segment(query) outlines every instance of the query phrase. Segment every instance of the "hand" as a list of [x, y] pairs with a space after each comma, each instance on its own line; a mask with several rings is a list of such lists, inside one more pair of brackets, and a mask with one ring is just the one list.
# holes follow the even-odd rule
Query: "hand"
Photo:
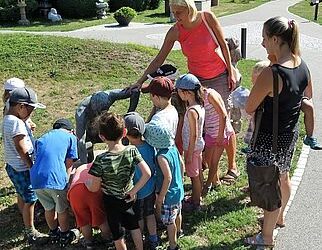
[[156, 214], [159, 219], [161, 216], [161, 208], [164, 202], [164, 200], [165, 198], [160, 195], [158, 195], [156, 201], [155, 206], [156, 204]]
[[135, 193], [131, 190], [126, 194], [126, 199], [124, 200], [128, 203], [134, 201], [136, 198], [136, 193]]
[[269, 61], [270, 60], [271, 63], [273, 64], [277, 63], [277, 59], [276, 56], [271, 54], [270, 56], [270, 53], [267, 57]]
[[37, 128], [36, 124], [29, 119], [28, 122], [28, 124], [32, 132], [35, 132], [36, 126]]
[[236, 87], [237, 80], [236, 80], [234, 75], [232, 74], [228, 74], [228, 86], [230, 91], [234, 90]]

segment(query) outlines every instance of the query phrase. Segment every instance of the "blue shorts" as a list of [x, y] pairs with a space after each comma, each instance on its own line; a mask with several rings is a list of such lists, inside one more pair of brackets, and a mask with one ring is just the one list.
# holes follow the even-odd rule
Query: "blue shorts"
[[35, 192], [32, 188], [30, 178], [30, 172], [29, 170], [23, 171], [20, 172], [15, 170], [11, 165], [7, 164], [6, 165], [6, 171], [16, 190], [16, 191], [26, 204], [27, 203], [34, 203], [38, 199]]
[[181, 202], [179, 202], [179, 203], [171, 205], [163, 204], [161, 208], [161, 218], [160, 218], [163, 224], [167, 226], [168, 225], [174, 224], [176, 219], [179, 214], [180, 216], [181, 210]]

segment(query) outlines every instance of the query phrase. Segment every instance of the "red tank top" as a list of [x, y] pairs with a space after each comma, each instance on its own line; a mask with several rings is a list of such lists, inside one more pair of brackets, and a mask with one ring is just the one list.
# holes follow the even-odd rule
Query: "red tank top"
[[186, 57], [188, 62], [188, 66], [189, 72], [193, 74], [198, 77], [206, 79], [210, 79], [215, 77], [223, 73], [226, 69], [226, 65], [218, 55], [215, 50], [218, 46], [214, 41], [209, 32], [206, 26], [203, 21], [198, 25], [198, 26], [190, 30], [185, 29], [181, 24], [175, 24], [179, 31], [179, 43], [181, 44], [182, 52]]

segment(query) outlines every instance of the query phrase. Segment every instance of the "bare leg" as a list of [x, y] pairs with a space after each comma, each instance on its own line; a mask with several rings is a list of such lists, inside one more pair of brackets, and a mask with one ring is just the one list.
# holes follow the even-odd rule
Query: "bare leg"
[[177, 215], [175, 222], [176, 226], [177, 232], [181, 232], [180, 231], [182, 228], [182, 217], [181, 210]]
[[199, 175], [195, 177], [191, 177], [192, 187], [192, 200], [194, 204], [200, 204], [201, 194], [202, 188]]
[[208, 148], [210, 147], [206, 147], [205, 150], [204, 155], [206, 163], [207, 161], [208, 169], [209, 169], [208, 176], [206, 181], [205, 186], [208, 187], [211, 185], [214, 174], [215, 176], [215, 171], [214, 166], [213, 166], [211, 161], [212, 161], [214, 151], [214, 147]]
[[220, 159], [224, 149], [223, 147], [215, 147], [214, 152], [212, 156], [211, 165], [214, 166], [215, 170], [215, 174], [212, 179], [212, 184], [215, 186], [221, 183], [220, 182], [220, 181], [218, 168]]
[[225, 150], [227, 154], [228, 164], [228, 170], [230, 170], [235, 173], [237, 172], [236, 157], [236, 146], [237, 148], [236, 135], [234, 131], [232, 136], [231, 134], [231, 136], [229, 140], [229, 144], [225, 147]]
[[86, 242], [92, 242], [93, 238], [92, 233], [92, 229], [91, 225], [88, 225], [81, 227], [81, 231], [84, 237]]
[[67, 208], [64, 212], [60, 213], [58, 213], [58, 221], [62, 232], [65, 232], [69, 230], [70, 229], [69, 224], [69, 217], [68, 210]]
[[127, 250], [127, 249], [124, 238], [121, 238], [121, 239], [114, 241], [114, 243], [116, 250]]
[[45, 210], [45, 218], [48, 226], [50, 230], [53, 230], [57, 228], [58, 227], [58, 223], [55, 210], [53, 209], [51, 210]]
[[167, 226], [167, 232], [169, 241], [169, 245], [171, 249], [174, 249], [177, 245], [177, 228], [175, 223], [172, 224]]
[[143, 250], [143, 244], [141, 230], [138, 228], [139, 229], [131, 230], [131, 234], [133, 241], [135, 245], [136, 250]]
[[276, 223], [278, 215], [279, 215], [280, 209], [276, 209], [276, 210], [271, 212], [264, 210], [264, 222], [262, 232], [263, 238], [265, 243], [268, 244], [272, 244], [274, 239], [273, 238], [273, 233]]
[[146, 219], [147, 228], [149, 233], [149, 235], [155, 235], [157, 234], [156, 225], [156, 220], [154, 214], [147, 216]]
[[23, 213], [24, 203], [24, 202], [20, 195], [18, 193], [17, 196], [17, 202], [18, 208], [21, 214]]
[[112, 237], [110, 229], [108, 224], [106, 220], [102, 225], [99, 226], [99, 227], [101, 231], [102, 238], [106, 239], [110, 239]]
[[284, 211], [290, 197], [291, 191], [291, 185], [288, 171], [287, 173], [283, 174], [280, 175], [281, 190], [282, 200], [282, 204], [278, 218], [277, 223], [282, 225], [282, 224], [286, 223], [284, 221]]
[[24, 203], [22, 217], [23, 215], [23, 221], [26, 228], [34, 228], [34, 209], [35, 203]]
[[312, 137], [313, 136], [314, 128], [314, 109], [312, 101], [307, 99], [303, 99], [301, 105], [301, 110], [303, 111], [304, 115], [304, 122], [305, 126], [306, 134], [308, 137]]

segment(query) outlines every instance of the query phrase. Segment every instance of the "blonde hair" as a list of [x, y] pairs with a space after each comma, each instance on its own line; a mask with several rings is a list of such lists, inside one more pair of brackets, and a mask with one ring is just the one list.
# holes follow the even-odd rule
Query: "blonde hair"
[[189, 18], [192, 22], [193, 21], [196, 19], [198, 10], [197, 9], [194, 0], [169, 0], [169, 4], [170, 6], [173, 5], [180, 6], [188, 8], [189, 12]]
[[255, 64], [252, 71], [253, 73], [254, 74], [259, 75], [265, 68], [269, 67], [270, 63], [270, 61], [264, 60], [265, 61], [260, 61]]
[[280, 38], [281, 38], [283, 44], [286, 43], [289, 47], [293, 55], [298, 56], [300, 56], [299, 41], [299, 31], [298, 24], [294, 21], [296, 20], [288, 20], [287, 18], [278, 16], [279, 17], [274, 17], [267, 20], [264, 24], [264, 30], [268, 37], [276, 36]]

